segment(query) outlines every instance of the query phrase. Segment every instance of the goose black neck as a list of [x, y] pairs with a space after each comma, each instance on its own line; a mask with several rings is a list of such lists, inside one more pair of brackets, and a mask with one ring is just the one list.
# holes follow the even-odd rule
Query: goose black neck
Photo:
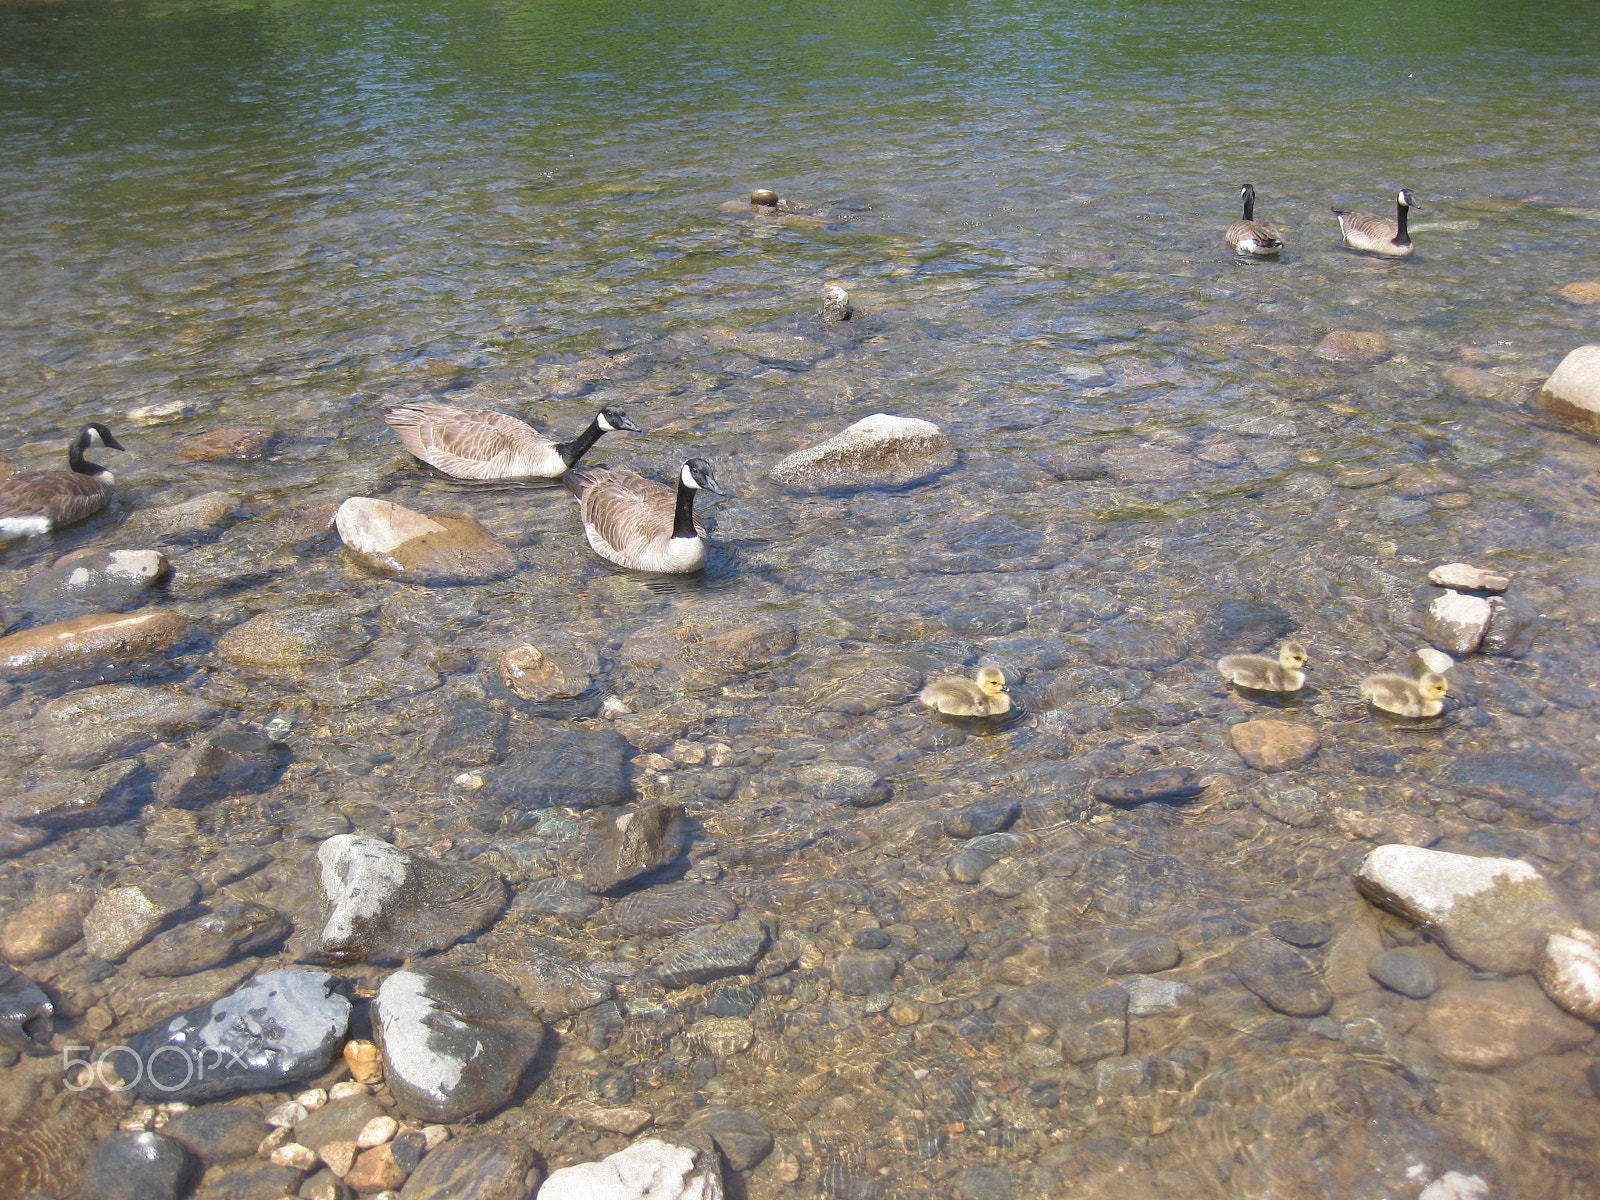
[[84, 458], [84, 450], [87, 444], [86, 439], [79, 437], [69, 444], [69, 466], [72, 471], [90, 476], [103, 474], [107, 468], [89, 461]]
[[1408, 231], [1408, 224], [1409, 206], [1400, 200], [1397, 204], [1397, 234], [1394, 240], [1399, 244], [1405, 244], [1410, 242]]
[[570, 467], [577, 463], [582, 457], [600, 438], [605, 431], [601, 428], [598, 416], [572, 441], [557, 444], [556, 449], [566, 466]]
[[1254, 196], [1247, 193], [1243, 199], [1243, 219], [1246, 221], [1253, 221]]
[[693, 517], [693, 506], [697, 489], [688, 486], [680, 479], [676, 492], [673, 538], [694, 538], [698, 536]]

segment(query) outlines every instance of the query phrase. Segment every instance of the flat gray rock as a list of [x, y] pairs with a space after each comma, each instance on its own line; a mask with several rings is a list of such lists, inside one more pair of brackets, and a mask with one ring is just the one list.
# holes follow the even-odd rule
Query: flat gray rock
[[633, 797], [627, 778], [627, 760], [633, 752], [625, 738], [608, 731], [557, 730], [537, 745], [515, 752], [496, 768], [483, 772], [485, 784], [475, 799], [497, 802], [504, 806], [537, 807], [561, 806], [588, 809], [624, 803]]
[[657, 976], [667, 988], [679, 988], [729, 975], [746, 973], [752, 971], [769, 941], [769, 934], [765, 925], [753, 916], [726, 923], [701, 926], [679, 935], [665, 948], [652, 965]]
[[1489, 799], [1539, 820], [1569, 823], [1583, 821], [1594, 812], [1596, 791], [1581, 774], [1577, 761], [1549, 751], [1529, 750], [1462, 755], [1435, 776], [1435, 783], [1466, 795]]

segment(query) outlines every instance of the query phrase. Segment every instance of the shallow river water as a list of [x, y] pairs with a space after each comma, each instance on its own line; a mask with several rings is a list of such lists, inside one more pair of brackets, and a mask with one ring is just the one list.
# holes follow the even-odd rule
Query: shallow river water
[[[124, 805], [0, 862], [0, 920], [38, 899], [180, 878], [290, 914], [296, 933], [262, 965], [314, 960], [316, 846], [352, 829], [503, 872], [514, 899], [488, 934], [438, 957], [471, 966], [534, 942], [606, 968], [620, 1003], [563, 1021], [536, 1084], [486, 1124], [527, 1135], [554, 1168], [626, 1145], [562, 1116], [578, 1101], [629, 1096], [668, 1129], [709, 1103], [758, 1113], [778, 1148], [730, 1191], [755, 1197], [1413, 1197], [1447, 1170], [1480, 1177], [1497, 1198], [1591, 1196], [1600, 1185], [1600, 1116], [1585, 1047], [1474, 1071], [1438, 1052], [1427, 1007], [1367, 978], [1359, 947], [1422, 945], [1449, 985], [1482, 978], [1356, 896], [1352, 871], [1378, 841], [1527, 857], [1590, 925], [1600, 920], [1595, 659], [1600, 646], [1600, 448], [1539, 419], [1526, 398], [1572, 347], [1596, 340], [1600, 308], [1559, 294], [1600, 274], [1600, 23], [1592, 4], [1327, 4], [898, 4], [170, 3], [9, 3], [0, 8], [0, 456], [14, 470], [53, 467], [84, 420], [105, 420], [126, 447], [106, 514], [0, 551], [0, 598], [14, 630], [61, 615], [29, 607], [26, 583], [63, 553], [88, 547], [164, 550], [171, 582], [134, 602], [191, 618], [191, 634], [158, 658], [11, 678], [0, 693], [0, 787], [20, 796], [130, 758]], [[696, 829], [689, 870], [774, 931], [764, 976], [664, 991], [645, 969], [661, 945], [568, 893], [589, 814], [511, 804], [492, 783], [520, 751], [598, 727], [627, 738], [634, 795], [683, 805]], [[424, 397], [511, 410], [564, 437], [615, 403], [648, 432], [608, 436], [591, 457], [667, 479], [689, 453], [711, 459], [728, 498], [703, 504], [714, 546], [704, 578], [664, 581], [612, 571], [588, 550], [565, 489], [448, 481], [411, 462], [380, 418], [383, 403]], [[1467, 659], [1443, 719], [1418, 728], [1374, 718], [1354, 684], [1420, 647], [1429, 567], [1460, 560], [1505, 570], [1538, 617], [1518, 654]], [[472, 513], [518, 555], [519, 571], [495, 584], [425, 588], [376, 576], [346, 558], [326, 518], [352, 494]], [[790, 493], [767, 477], [777, 460], [877, 411], [936, 422], [959, 450], [955, 467], [907, 488]], [[0, 1074], [1, 1165], [43, 1196], [72, 1196], [81, 1153], [121, 1112], [57, 1087], [24, 1062]], [[1090, 993], [1119, 979], [1118, 955], [1161, 934], [1178, 944], [1178, 1002], [1128, 1020], [1125, 1052], [1084, 1058], [1006, 999], [1041, 984]], [[79, 943], [23, 968], [58, 997], [63, 1039], [112, 1045], [150, 1024], [132, 968], [89, 961]], [[290, 759], [268, 782], [190, 810], [157, 802], [154, 781], [211, 728], [271, 732]], [[197, 727], [87, 748], [51, 723], [61, 696], [114, 683], [207, 700]], [[1239, 944], [1288, 920], [1336, 1001], [1314, 1020], [1273, 1011], [1229, 971]], [[928, 717], [914, 681], [988, 661], [1007, 667], [1020, 713], [980, 729]], [[1312, 685], [1277, 707], [1223, 687], [1212, 660], [1293, 634], [1310, 649]], [[1330, 204], [1389, 212], [1398, 187], [1416, 192], [1415, 259], [1391, 263], [1341, 249]], [[499, 657], [523, 641], [587, 665], [593, 684], [577, 699], [534, 704], [505, 687]], [[1240, 760], [1229, 726], [1262, 715], [1313, 726], [1322, 748], [1306, 767], [1265, 775]], [[306, 657], [247, 667], [217, 642], [259, 613], [302, 614], [320, 632]], [[1583, 801], [1499, 803], [1481, 779], [1488, 753], [1562, 765]], [[1092, 799], [1092, 783], [1166, 766], [1196, 770], [1200, 796], [1120, 810]], [[1288, 244], [1280, 262], [1241, 262], [1222, 240], [1247, 179]], [[1015, 807], [1014, 838], [976, 883], [951, 876], [965, 809], [986, 829]], [[238, 425], [274, 431], [251, 457], [184, 460], [189, 439]], [[764, 185], [815, 210], [807, 219], [770, 219], [723, 206]], [[1361, 362], [1317, 351], [1331, 331], [1380, 333], [1386, 348]], [[883, 947], [894, 977], [856, 987], [850, 950]], [[832, 799], [854, 766], [884, 781], [865, 808]], [[744, 1049], [694, 1033], [706, 1016], [749, 1019]], [[163, 521], [158, 511], [210, 491], [226, 494], [201, 520]], [[848, 286], [856, 319], [823, 324], [821, 287]], [[385, 968], [343, 968], [354, 996], [371, 995]]]

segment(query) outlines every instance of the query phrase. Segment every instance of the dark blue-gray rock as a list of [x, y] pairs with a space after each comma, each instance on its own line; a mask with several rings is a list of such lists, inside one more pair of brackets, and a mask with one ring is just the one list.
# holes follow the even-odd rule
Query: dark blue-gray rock
[[1437, 969], [1426, 953], [1412, 948], [1401, 947], [1380, 953], [1368, 963], [1367, 969], [1370, 976], [1385, 987], [1414, 999], [1426, 999], [1439, 989], [1440, 979]]
[[532, 747], [518, 750], [497, 767], [483, 773], [485, 784], [474, 799], [509, 806], [534, 807], [565, 806], [579, 810], [624, 803], [633, 796], [627, 781], [626, 762], [633, 752], [623, 737], [608, 731], [551, 730], [552, 736]]
[[508, 888], [497, 872], [471, 864], [434, 862], [417, 857], [376, 838], [360, 834], [341, 834], [327, 839], [318, 850], [320, 890], [325, 920], [320, 939], [321, 953], [332, 962], [392, 961], [443, 948], [486, 928], [504, 910]]
[[128, 1041], [129, 1049], [145, 1069], [136, 1091], [141, 1100], [196, 1103], [242, 1092], [275, 1089], [317, 1075], [328, 1066], [345, 1037], [350, 1020], [350, 1001], [334, 990], [338, 980], [324, 971], [285, 969], [266, 973], [226, 996], [157, 1023]]
[[510, 984], [487, 974], [439, 968], [407, 968], [388, 976], [374, 1000], [374, 1029], [384, 1053], [388, 1088], [406, 1115], [425, 1121], [451, 1123], [480, 1117], [501, 1108], [513, 1095], [523, 1073], [539, 1051], [545, 1028]]
[[1435, 784], [1463, 794], [1488, 799], [1539, 820], [1578, 823], [1593, 814], [1596, 791], [1583, 777], [1575, 760], [1542, 749], [1463, 755], [1448, 765], [1435, 778]]
[[1176, 940], [1169, 935], [1157, 934], [1130, 942], [1119, 949], [1108, 965], [1108, 973], [1145, 975], [1171, 969], [1181, 963], [1182, 951]]
[[888, 801], [890, 793], [889, 785], [871, 767], [832, 763], [818, 763], [801, 768], [796, 777], [802, 789], [818, 801], [856, 808], [873, 807]]
[[284, 940], [293, 929], [290, 920], [275, 909], [252, 901], [234, 901], [222, 904], [209, 913], [157, 936], [134, 952], [128, 960], [129, 965], [143, 975], [170, 977], [191, 974], [276, 945]]
[[1229, 966], [1236, 978], [1271, 1008], [1288, 1016], [1315, 1017], [1327, 1012], [1332, 1004], [1332, 995], [1309, 961], [1291, 946], [1273, 937], [1255, 936], [1244, 940], [1236, 946], [1229, 959]]
[[110, 824], [120, 820], [132, 802], [135, 777], [141, 769], [138, 760], [129, 759], [112, 762], [93, 770], [58, 773], [42, 771], [29, 773], [0, 803], [0, 818], [24, 826], [46, 829], [67, 829]]
[[1003, 831], [1009, 828], [1020, 812], [1020, 803], [1013, 800], [991, 800], [976, 802], [946, 816], [943, 822], [943, 832], [951, 838], [969, 839]]
[[847, 949], [835, 959], [830, 969], [835, 986], [846, 995], [868, 995], [885, 990], [898, 970], [898, 962], [892, 953], [885, 950], [861, 949]]
[[49, 1044], [54, 1032], [54, 1004], [42, 987], [29, 977], [6, 965], [0, 963], [0, 1046], [38, 1056], [49, 1054]]
[[520, 947], [517, 955], [498, 959], [494, 965], [495, 972], [513, 984], [532, 1012], [546, 1022], [554, 1022], [594, 1007], [611, 998], [616, 990], [613, 984], [583, 965], [569, 961], [553, 951], [534, 946]]
[[669, 988], [679, 988], [729, 975], [747, 973], [753, 970], [770, 939], [766, 926], [756, 918], [746, 917], [731, 922], [697, 927], [677, 936], [652, 963], [652, 969], [662, 984]]
[[1017, 853], [1028, 845], [1028, 840], [1024, 835], [1013, 833], [993, 833], [972, 838], [958, 851], [952, 855], [947, 868], [951, 878], [958, 882], [971, 884], [978, 882], [983, 872], [1000, 859], [1008, 855]]
[[612, 917], [620, 930], [628, 937], [668, 935], [703, 925], [732, 921], [738, 914], [738, 905], [724, 892], [708, 885], [689, 882], [677, 882], [658, 885], [630, 894], [618, 900], [612, 910]]
[[224, 1163], [253, 1155], [264, 1135], [264, 1114], [258, 1106], [249, 1102], [200, 1106], [173, 1115], [160, 1132], [180, 1144], [206, 1164]]
[[478, 1133], [449, 1141], [432, 1151], [400, 1190], [401, 1200], [532, 1200], [543, 1177], [536, 1151], [526, 1140], [497, 1133]]
[[665, 869], [679, 859], [689, 847], [689, 830], [681, 808], [675, 804], [646, 803], [633, 810], [614, 815], [602, 815], [596, 819], [594, 843], [581, 860], [580, 871], [584, 885], [594, 894], [607, 894]]
[[698, 1110], [686, 1123], [686, 1128], [708, 1134], [733, 1169], [740, 1171], [750, 1170], [767, 1156], [774, 1147], [774, 1139], [755, 1114], [743, 1109], [715, 1107]]
[[1281, 918], [1272, 921], [1267, 928], [1273, 936], [1296, 947], [1313, 948], [1323, 945], [1332, 937], [1332, 924], [1326, 920]]
[[1171, 804], [1181, 804], [1198, 796], [1202, 790], [1198, 772], [1187, 766], [1148, 771], [1125, 777], [1102, 779], [1095, 782], [1090, 792], [1096, 800], [1118, 807], [1131, 807], [1150, 802], [1159, 801]]
[[886, 930], [879, 927], [868, 927], [855, 931], [851, 938], [851, 944], [853, 948], [863, 950], [883, 950], [890, 946], [893, 940], [892, 935]]
[[89, 1152], [80, 1174], [79, 1195], [85, 1200], [176, 1200], [185, 1190], [196, 1165], [180, 1143], [160, 1133], [117, 1131], [100, 1140]]
[[180, 756], [165, 770], [155, 786], [154, 793], [158, 802], [182, 808], [196, 808], [226, 795], [263, 790], [271, 785], [291, 757], [287, 747], [262, 734], [245, 731], [224, 731], [210, 734]]
[[1480, 649], [1486, 655], [1522, 657], [1531, 650], [1539, 617], [1538, 610], [1527, 600], [1515, 593], [1490, 597], [1491, 616]]

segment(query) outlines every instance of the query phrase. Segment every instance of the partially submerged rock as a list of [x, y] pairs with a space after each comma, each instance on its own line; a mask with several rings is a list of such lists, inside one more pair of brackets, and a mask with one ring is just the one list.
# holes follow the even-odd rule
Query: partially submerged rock
[[957, 456], [947, 436], [932, 422], [883, 414], [875, 414], [858, 421], [830, 439], [787, 456], [771, 470], [772, 479], [796, 490], [820, 490], [838, 487], [898, 486], [925, 478], [954, 465]]
[[552, 1173], [539, 1191], [539, 1200], [721, 1200], [724, 1194], [717, 1152], [705, 1133], [705, 1148], [670, 1143], [657, 1138], [646, 1138], [600, 1161], [563, 1168]]
[[8, 966], [0, 964], [0, 1046], [36, 1055], [48, 1054], [54, 1027], [54, 1004], [40, 985], [31, 978]]
[[1439, 565], [1430, 570], [1428, 579], [1436, 585], [1457, 590], [1503, 592], [1509, 587], [1511, 575], [1463, 563], [1457, 562]]
[[375, 572], [422, 584], [446, 584], [484, 582], [501, 578], [516, 572], [517, 557], [472, 516], [457, 512], [420, 513], [388, 501], [364, 497], [350, 497], [340, 506], [335, 521], [338, 534], [353, 558]]
[[1585, 928], [1572, 928], [1548, 935], [1538, 960], [1536, 975], [1547, 996], [1565, 1011], [1586, 1021], [1600, 1021], [1600, 938]]
[[1534, 408], [1557, 419], [1590, 437], [1600, 437], [1600, 343], [1579, 346], [1568, 353], [1535, 395]]
[[339, 834], [326, 840], [318, 850], [320, 894], [327, 916], [320, 938], [321, 953], [333, 962], [387, 961], [440, 949], [487, 927], [504, 908], [508, 889], [498, 873], [471, 864], [430, 862], [375, 838], [358, 834]]
[[127, 614], [88, 614], [0, 637], [0, 669], [17, 671], [52, 670], [84, 666], [107, 659], [116, 660], [155, 656], [172, 647], [188, 630], [191, 622], [175, 613], [148, 611]]
[[1423, 634], [1433, 645], [1457, 658], [1465, 657], [1479, 648], [1489, 627], [1492, 611], [1489, 601], [1481, 597], [1452, 590], [1448, 590], [1431, 601], [1423, 622]]
[[1511, 974], [1532, 970], [1546, 933], [1571, 927], [1571, 916], [1533, 865], [1518, 859], [1477, 857], [1393, 843], [1370, 851], [1355, 874], [1357, 890], [1374, 902], [1425, 928], [1450, 954], [1482, 969]]
[[35, 619], [80, 615], [86, 612], [112, 613], [124, 610], [167, 577], [172, 569], [166, 555], [154, 550], [89, 549], [59, 558], [51, 567], [29, 579], [18, 596], [17, 606], [31, 613]]
[[582, 860], [581, 871], [584, 884], [594, 894], [604, 894], [640, 880], [674, 862], [687, 848], [689, 839], [687, 825], [682, 809], [672, 804], [651, 803], [615, 816], [602, 816], [596, 819], [596, 842]]

